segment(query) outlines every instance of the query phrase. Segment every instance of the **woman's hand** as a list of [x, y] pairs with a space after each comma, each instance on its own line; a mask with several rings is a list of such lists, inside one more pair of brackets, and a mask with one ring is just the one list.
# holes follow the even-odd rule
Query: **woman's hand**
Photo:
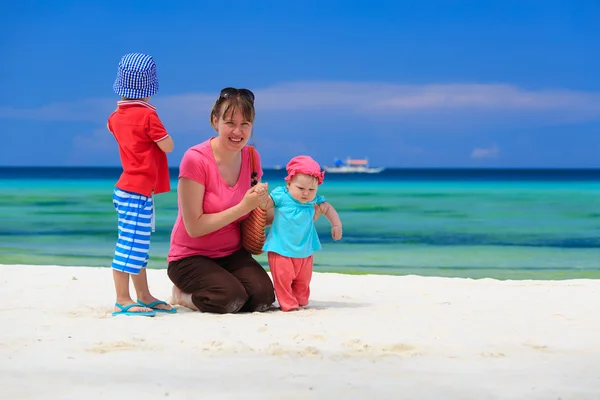
[[268, 183], [258, 183], [255, 187], [255, 191], [260, 195], [266, 194], [266, 196], [264, 196], [264, 200], [259, 204], [259, 207], [263, 210], [267, 210], [268, 207], [269, 209], [269, 203], [270, 197], [268, 193]]
[[268, 183], [261, 183], [259, 182], [254, 186], [255, 190], [259, 195], [264, 195], [262, 194], [268, 193]]
[[266, 184], [259, 183], [255, 186], [250, 188], [246, 193], [240, 204], [246, 212], [250, 212], [259, 206], [259, 205], [267, 200], [268, 192], [266, 188]]

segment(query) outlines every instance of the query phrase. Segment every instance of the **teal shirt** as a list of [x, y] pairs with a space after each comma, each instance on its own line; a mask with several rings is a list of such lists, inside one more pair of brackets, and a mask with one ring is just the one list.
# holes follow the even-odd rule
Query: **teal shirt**
[[292, 197], [286, 187], [276, 187], [270, 194], [274, 204], [274, 219], [265, 243], [263, 247], [263, 251], [277, 253], [284, 256], [296, 258], [303, 258], [308, 257], [316, 251], [320, 250], [321, 246], [313, 220], [314, 214], [314, 205], [325, 202], [325, 196], [317, 195], [313, 201], [305, 203], [299, 202]]

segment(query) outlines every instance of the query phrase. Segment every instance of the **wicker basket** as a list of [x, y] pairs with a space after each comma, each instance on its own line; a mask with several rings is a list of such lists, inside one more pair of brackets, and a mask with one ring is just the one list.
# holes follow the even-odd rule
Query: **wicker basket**
[[[241, 226], [241, 230], [242, 246], [252, 254], [256, 255], [264, 253], [262, 249], [266, 240], [265, 228], [266, 224], [266, 211], [261, 209], [262, 208], [258, 207], [252, 211], [247, 218], [242, 221]], [[250, 151], [251, 175], [251, 186], [257, 185], [258, 181], [256, 178], [258, 174], [255, 169], [254, 154], [254, 146], [248, 146]]]

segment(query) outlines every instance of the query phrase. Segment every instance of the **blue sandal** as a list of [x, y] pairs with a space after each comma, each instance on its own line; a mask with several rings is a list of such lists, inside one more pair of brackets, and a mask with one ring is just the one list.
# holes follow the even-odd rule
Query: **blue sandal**
[[176, 308], [172, 306], [170, 310], [163, 309], [159, 308], [156, 308], [157, 305], [168, 305], [166, 306], [170, 305], [164, 301], [155, 301], [149, 304], [147, 304], [139, 300], [136, 300], [138, 304], [145, 307], [150, 308], [156, 312], [159, 312], [173, 314], [177, 312]]
[[115, 306], [117, 307], [122, 311], [115, 311], [111, 314], [114, 316], [118, 315], [139, 316], [146, 316], [153, 317], [157, 314], [153, 311], [135, 312], [129, 311], [127, 311], [133, 307], [138, 307], [142, 306], [138, 303], [133, 303], [126, 306], [122, 306], [121, 304], [115, 302]]

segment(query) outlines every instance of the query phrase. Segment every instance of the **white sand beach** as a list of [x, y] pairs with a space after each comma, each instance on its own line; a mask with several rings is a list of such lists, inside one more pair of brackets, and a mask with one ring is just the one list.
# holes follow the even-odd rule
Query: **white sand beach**
[[[113, 290], [110, 269], [48, 266], [0, 266], [0, 399], [423, 399], [600, 399], [600, 280], [551, 281], [509, 281], [380, 276], [355, 276], [315, 273], [310, 306], [303, 310], [287, 314], [275, 309], [265, 313], [229, 315], [203, 314], [180, 308], [178, 314], [143, 317], [112, 316]], [[171, 287], [165, 270], [148, 270], [150, 286], [156, 297], [169, 298]]]

